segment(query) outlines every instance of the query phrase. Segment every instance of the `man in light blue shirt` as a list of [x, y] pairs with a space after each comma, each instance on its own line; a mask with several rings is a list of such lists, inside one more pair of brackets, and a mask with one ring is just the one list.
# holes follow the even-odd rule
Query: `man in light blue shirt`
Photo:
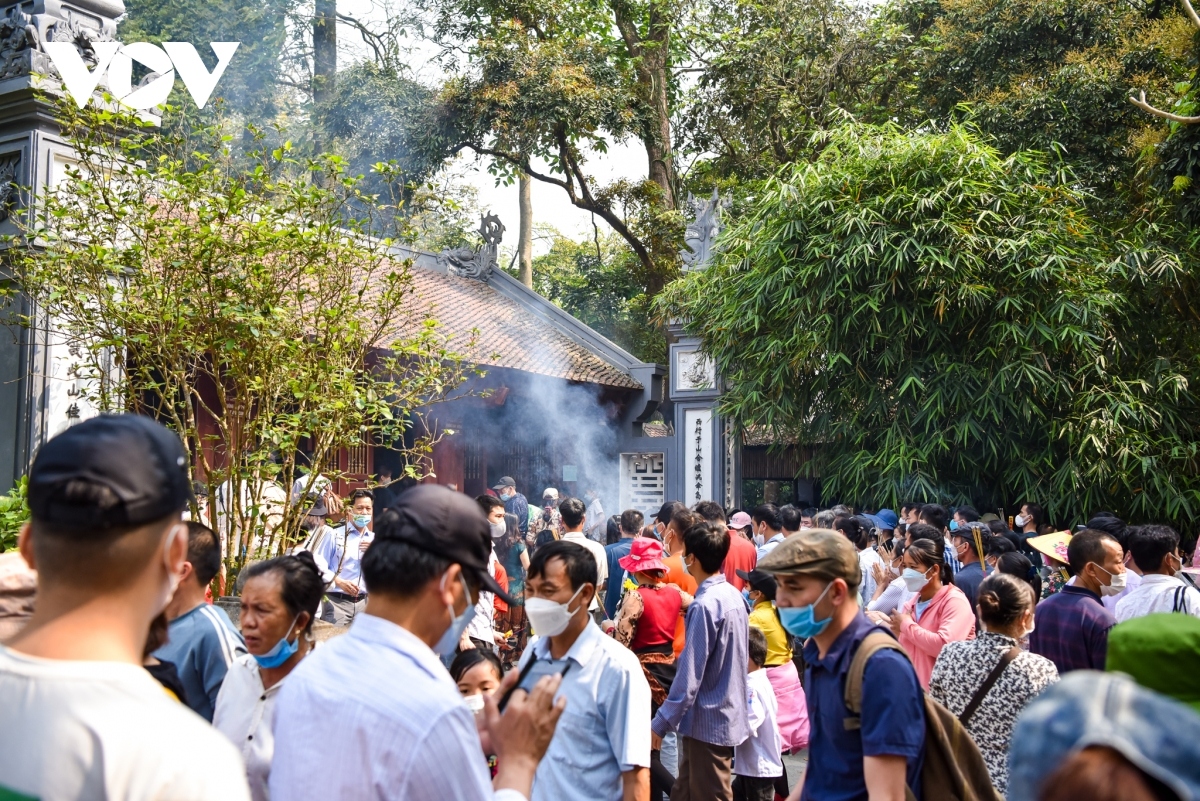
[[755, 508], [752, 514], [755, 540], [757, 545], [757, 557], [759, 562], [787, 537], [783, 530], [782, 514], [775, 504], [765, 503]]
[[[441, 660], [452, 655], [463, 631], [474, 615], [473, 599], [484, 589], [508, 600], [487, 568], [491, 529], [479, 506], [467, 496], [437, 485], [420, 485], [405, 492], [376, 522], [377, 536], [363, 559], [363, 571], [372, 588], [366, 611], [357, 617], [346, 634], [336, 637], [302, 660], [278, 693], [274, 720], [275, 748], [269, 780], [272, 799], [387, 799], [393, 801], [527, 801], [537, 765], [552, 737], [563, 706], [552, 701], [560, 680], [547, 676], [529, 693], [514, 691], [502, 716], [497, 709], [497, 698], [503, 697], [518, 677], [512, 671], [477, 716], [471, 712]], [[485, 731], [498, 761], [498, 774], [490, 779], [479, 731]]]
[[532, 674], [563, 674], [558, 698], [566, 698], [566, 710], [559, 722], [559, 729], [535, 775], [531, 801], [647, 801], [649, 794], [651, 692], [637, 655], [602, 633], [587, 612], [599, 578], [592, 552], [574, 542], [558, 541], [541, 546], [535, 553], [528, 568], [526, 610], [535, 633], [542, 635], [522, 656], [521, 669], [529, 667]]
[[346, 522], [343, 526], [328, 531], [314, 543], [311, 549], [318, 564], [327, 566], [326, 580], [328, 589], [322, 611], [322, 619], [337, 626], [347, 626], [365, 609], [367, 592], [361, 571], [361, 559], [374, 537], [371, 527], [373, 515], [373, 494], [367, 489], [358, 489], [352, 494]]

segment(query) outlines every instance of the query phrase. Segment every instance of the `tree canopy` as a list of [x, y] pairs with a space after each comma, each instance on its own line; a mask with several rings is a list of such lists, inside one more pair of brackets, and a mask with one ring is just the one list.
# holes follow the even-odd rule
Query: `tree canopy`
[[725, 234], [715, 264], [668, 287], [660, 300], [663, 314], [686, 319], [726, 378], [722, 408], [744, 425], [761, 426], [814, 446], [816, 456], [808, 468], [833, 495], [891, 505], [916, 496], [997, 505], [1019, 498], [1048, 499], [1056, 516], [1080, 518], [1101, 507], [1129, 515], [1186, 517], [1200, 500], [1194, 358], [1171, 360], [1165, 348], [1139, 352], [1117, 334], [1135, 324], [1139, 306], [1128, 301], [1137, 287], [1169, 285], [1181, 279], [1176, 259], [1109, 238], [1098, 227], [1073, 175], [1046, 155], [1024, 150], [1005, 156], [972, 129], [954, 123], [944, 132], [912, 133], [894, 125], [849, 124], [831, 131], [816, 161], [792, 166], [767, 183]]

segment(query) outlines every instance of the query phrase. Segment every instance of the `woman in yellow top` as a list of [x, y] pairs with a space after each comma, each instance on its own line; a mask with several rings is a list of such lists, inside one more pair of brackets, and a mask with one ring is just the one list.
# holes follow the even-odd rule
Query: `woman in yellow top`
[[746, 583], [746, 594], [751, 607], [748, 625], [761, 629], [766, 637], [768, 649], [765, 670], [776, 695], [778, 706], [778, 721], [784, 752], [794, 753], [808, 746], [810, 729], [805, 696], [793, 657], [790, 635], [783, 628], [775, 606], [776, 582], [772, 575], [756, 570], [748, 572], [738, 569], [737, 573]]

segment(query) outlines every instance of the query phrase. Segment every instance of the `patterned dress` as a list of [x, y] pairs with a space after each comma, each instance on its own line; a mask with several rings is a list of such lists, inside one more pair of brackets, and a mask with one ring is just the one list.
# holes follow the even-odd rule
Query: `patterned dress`
[[[1057, 669], [1049, 659], [1023, 651], [1003, 672], [972, 716], [967, 729], [981, 752], [994, 785], [1001, 795], [1006, 794], [1008, 779], [1008, 758], [1015, 721], [1028, 702], [1059, 679]], [[948, 643], [939, 654], [932, 673], [929, 693], [956, 715], [961, 715], [975, 693], [1005, 653], [1018, 643], [1014, 638], [986, 631], [973, 640]]]

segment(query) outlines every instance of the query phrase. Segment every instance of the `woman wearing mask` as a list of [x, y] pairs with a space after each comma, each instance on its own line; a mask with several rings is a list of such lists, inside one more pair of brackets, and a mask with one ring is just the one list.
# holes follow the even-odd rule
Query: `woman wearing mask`
[[1018, 643], [1033, 628], [1036, 597], [1027, 582], [1003, 573], [996, 573], [980, 584], [977, 609], [984, 629], [979, 637], [971, 641], [949, 643], [942, 650], [935, 664], [929, 686], [930, 694], [961, 719], [969, 711], [964, 725], [981, 752], [996, 790], [1002, 795], [1007, 792], [1008, 776], [1007, 764], [1013, 729], [1017, 718], [1028, 702], [1058, 679], [1057, 668], [1048, 659], [1021, 650]]
[[250, 565], [244, 572], [246, 579], [241, 598], [241, 626], [248, 653], [235, 660], [226, 675], [216, 702], [213, 725], [230, 739], [243, 755], [252, 799], [256, 801], [268, 799], [268, 783], [274, 745], [272, 732], [275, 702], [279, 689], [288, 676], [313, 647], [311, 627], [325, 589], [321, 574], [311, 554], [306, 551]]
[[911, 659], [922, 686], [928, 690], [933, 666], [942, 649], [947, 643], [974, 638], [975, 616], [964, 593], [951, 583], [950, 569], [945, 562], [943, 549], [930, 540], [917, 539], [904, 551], [902, 577], [908, 590], [917, 593], [901, 609], [885, 619]]
[[902, 576], [904, 545], [901, 543], [890, 550], [883, 545], [880, 546], [881, 557], [887, 560], [886, 565], [878, 565], [873, 568], [876, 585], [876, 589], [866, 608], [867, 616], [876, 622], [887, 623], [887, 617], [910, 600], [915, 594], [909, 591]]

